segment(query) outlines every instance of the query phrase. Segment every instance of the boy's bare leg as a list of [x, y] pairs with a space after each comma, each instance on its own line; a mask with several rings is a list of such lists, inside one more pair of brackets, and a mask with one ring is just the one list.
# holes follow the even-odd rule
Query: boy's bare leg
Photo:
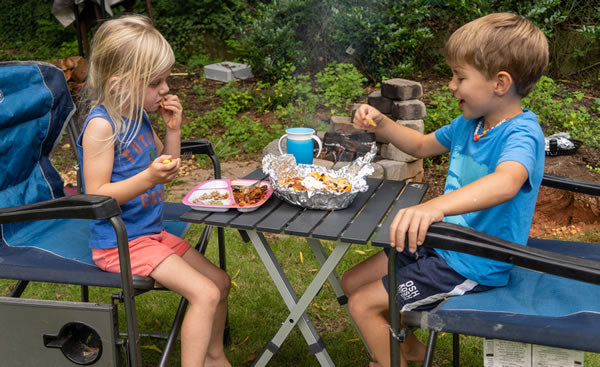
[[344, 294], [348, 297], [359, 288], [364, 285], [380, 279], [387, 274], [388, 258], [382, 250], [348, 270], [343, 274], [341, 283]]
[[189, 263], [197, 270], [213, 281], [218, 287], [221, 293], [221, 298], [217, 307], [217, 311], [215, 315], [212, 330], [211, 339], [208, 348], [205, 367], [216, 366], [231, 366], [224, 353], [223, 343], [224, 337], [224, 332], [227, 314], [227, 301], [231, 285], [231, 281], [227, 273], [218, 267], [197, 251], [191, 249], [184, 254], [183, 259]]
[[[358, 288], [350, 297], [349, 302], [349, 309], [353, 319], [356, 323], [375, 357], [377, 363], [371, 365], [386, 367], [390, 365], [389, 322], [387, 318], [389, 307], [389, 302], [388, 295], [380, 279]], [[402, 367], [407, 367], [407, 360], [416, 361], [420, 361], [424, 359], [425, 353], [425, 346], [421, 343], [412, 335], [402, 344], [401, 363]]]
[[[213, 349], [212, 340], [215, 321], [218, 317], [218, 309], [223, 296], [219, 286], [211, 279], [197, 270], [183, 258], [176, 255], [171, 255], [158, 265], [150, 275], [161, 284], [183, 296], [190, 302], [183, 323], [181, 331], [181, 363], [183, 367], [191, 366], [218, 365], [213, 363], [212, 357]], [[219, 366], [230, 366], [223, 353], [222, 336], [220, 341], [221, 359]], [[208, 357], [209, 348], [212, 356]]]

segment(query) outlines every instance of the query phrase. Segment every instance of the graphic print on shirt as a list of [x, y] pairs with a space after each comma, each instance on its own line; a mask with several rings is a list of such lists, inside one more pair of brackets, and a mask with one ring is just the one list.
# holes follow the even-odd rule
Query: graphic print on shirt
[[[124, 151], [122, 154], [135, 168], [139, 173], [145, 169], [158, 157], [158, 153], [156, 147], [153, 136], [149, 131], [138, 135]], [[139, 196], [142, 207], [154, 206], [164, 201], [164, 193], [162, 185], [158, 185]], [[147, 158], [144, 157], [145, 154]]]

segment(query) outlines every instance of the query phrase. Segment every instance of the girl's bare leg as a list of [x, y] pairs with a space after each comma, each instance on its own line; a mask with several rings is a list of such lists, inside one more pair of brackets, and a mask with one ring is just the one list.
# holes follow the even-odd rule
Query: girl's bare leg
[[227, 273], [218, 267], [197, 251], [191, 249], [184, 254], [183, 259], [189, 263], [197, 270], [209, 278], [216, 284], [220, 291], [221, 296], [214, 319], [211, 337], [207, 353], [205, 367], [218, 366], [231, 366], [225, 355], [223, 345], [225, 324], [227, 315], [227, 301], [231, 285], [231, 281]]
[[[200, 272], [183, 258], [176, 255], [171, 255], [158, 265], [150, 275], [152, 277], [167, 288], [173, 290], [187, 299], [189, 304], [183, 323], [181, 331], [181, 363], [183, 367], [194, 366], [194, 367], [208, 365], [209, 359], [207, 357], [209, 349], [212, 345], [213, 329], [215, 329], [215, 320], [218, 316], [220, 304], [224, 293], [212, 279]], [[221, 366], [230, 366], [225, 358]], [[222, 336], [220, 347], [224, 359]]]

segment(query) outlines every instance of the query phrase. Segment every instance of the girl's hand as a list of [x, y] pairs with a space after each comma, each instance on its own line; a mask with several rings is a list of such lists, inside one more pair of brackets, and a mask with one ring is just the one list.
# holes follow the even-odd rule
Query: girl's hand
[[147, 171], [150, 177], [151, 182], [155, 185], [160, 184], [164, 184], [169, 182], [173, 180], [176, 176], [179, 170], [181, 162], [180, 158], [173, 159], [171, 155], [162, 155], [157, 158], [148, 166]]
[[164, 96], [160, 104], [160, 113], [168, 129], [178, 130], [181, 128], [182, 116], [182, 106], [180, 102], [178, 96], [169, 94]]
[[391, 246], [396, 248], [397, 252], [404, 251], [405, 239], [408, 238], [408, 246], [411, 253], [415, 252], [417, 247], [423, 244], [429, 227], [431, 223], [441, 221], [444, 217], [444, 213], [438, 208], [427, 203], [424, 203], [419, 205], [401, 209], [396, 215], [390, 226], [390, 238]]
[[379, 110], [367, 104], [362, 104], [355, 112], [353, 122], [353, 127], [357, 129], [362, 130], [374, 131], [379, 125], [383, 123], [383, 117]]

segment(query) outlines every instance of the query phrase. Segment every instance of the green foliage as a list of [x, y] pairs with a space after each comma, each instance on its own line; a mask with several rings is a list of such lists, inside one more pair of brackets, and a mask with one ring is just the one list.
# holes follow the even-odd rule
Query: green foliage
[[262, 112], [263, 111], [275, 110], [281, 107], [284, 107], [297, 102], [302, 103], [312, 98], [312, 88], [310, 76], [306, 74], [300, 75], [295, 74], [296, 68], [292, 66], [282, 70], [282, 75], [272, 83], [259, 81], [256, 88], [256, 92], [259, 96], [257, 109]]
[[222, 48], [225, 41], [237, 30], [237, 26], [243, 21], [246, 7], [246, 0], [157, 0], [152, 2], [156, 26], [170, 43], [174, 49], [177, 61], [182, 64], [188, 65], [188, 70], [205, 65], [219, 59], [208, 56], [210, 50], [214, 54], [219, 54], [215, 49]]
[[523, 106], [531, 110], [537, 114], [539, 120], [547, 135], [559, 132], [567, 132], [574, 138], [582, 141], [583, 143], [596, 148], [600, 148], [600, 119], [592, 114], [584, 107], [579, 105], [579, 103], [583, 97], [583, 93], [579, 92], [567, 92], [553, 80], [547, 77], [542, 77], [535, 88], [530, 95], [523, 100]]
[[54, 17], [51, 12], [53, 2], [43, 1], [2, 0], [0, 4], [0, 22], [2, 29], [0, 36], [0, 60], [25, 60], [29, 59], [44, 60], [52, 60], [64, 57], [78, 55], [76, 35], [73, 27], [64, 28]]
[[462, 113], [458, 105], [457, 99], [453, 97], [447, 86], [442, 86], [444, 87], [429, 92], [423, 97], [430, 101], [426, 103], [427, 113], [424, 122], [424, 127], [425, 133], [429, 133], [438, 129], [443, 126], [448, 124]]
[[263, 125], [259, 122], [253, 120], [245, 115], [233, 123], [227, 123], [223, 125], [226, 129], [224, 135], [224, 139], [230, 143], [240, 143], [245, 151], [250, 153], [259, 151], [270, 142], [281, 135], [281, 125], [272, 125], [268, 128]]
[[199, 84], [196, 84], [192, 86], [193, 91], [197, 94], [198, 98], [199, 101], [203, 101], [205, 97], [206, 93], [206, 92], [203, 87]]
[[424, 25], [426, 18], [430, 15], [431, 9], [429, 2], [420, 0], [413, 0], [400, 2], [396, 1], [379, 0], [370, 2], [332, 1], [334, 32], [332, 36], [333, 46], [340, 54], [344, 52], [349, 53], [366, 75], [373, 81], [379, 81], [387, 77], [408, 76], [414, 73], [419, 49], [425, 42], [433, 37], [429, 28]]
[[[224, 60], [243, 60], [252, 66], [254, 74], [268, 83], [278, 82], [292, 66], [300, 73], [315, 73], [333, 61], [354, 64], [372, 83], [394, 77], [410, 77], [419, 71], [430, 69], [445, 73], [449, 72], [440, 53], [449, 35], [462, 24], [489, 13], [504, 11], [520, 14], [536, 23], [547, 35], [551, 44], [550, 76], [562, 78], [576, 76], [580, 79], [600, 84], [600, 9], [595, 1], [583, 2], [576, 0], [490, 0], [450, 0], [446, 1], [410, 0], [400, 2], [393, 0], [354, 1], [353, 0], [156, 0], [152, 4], [156, 26], [172, 45], [178, 62], [192, 72], [205, 65]], [[0, 59], [26, 59], [49, 60], [77, 54], [75, 27], [63, 28], [51, 13], [52, 2], [40, 1], [3, 0], [0, 4], [0, 21], [3, 31], [0, 35]], [[144, 2], [135, 2], [134, 13], [146, 13]], [[119, 6], [113, 9], [116, 17], [124, 13], [124, 9]], [[93, 29], [87, 37], [93, 38]]]
[[229, 82], [223, 87], [216, 91], [216, 95], [221, 98], [223, 104], [226, 109], [235, 113], [249, 109], [249, 108], [254, 100], [254, 97], [249, 90], [240, 88], [237, 87], [237, 82], [234, 80]]
[[337, 63], [333, 62], [322, 71], [316, 74], [315, 78], [318, 84], [317, 91], [322, 97], [325, 106], [331, 107], [331, 114], [342, 114], [349, 115], [349, 106], [352, 101], [364, 95], [364, 90], [363, 85], [367, 80], [352, 64], [344, 63]]
[[311, 10], [319, 4], [319, 0], [274, 0], [266, 4], [260, 4], [257, 8], [256, 14], [252, 15], [248, 14], [247, 26], [237, 40], [230, 40], [229, 45], [233, 47], [241, 57], [247, 60], [252, 66], [253, 73], [269, 82], [274, 81], [284, 75], [286, 70], [292, 65], [303, 71], [308, 61], [305, 49], [302, 45], [302, 30], [310, 29], [316, 18]]

